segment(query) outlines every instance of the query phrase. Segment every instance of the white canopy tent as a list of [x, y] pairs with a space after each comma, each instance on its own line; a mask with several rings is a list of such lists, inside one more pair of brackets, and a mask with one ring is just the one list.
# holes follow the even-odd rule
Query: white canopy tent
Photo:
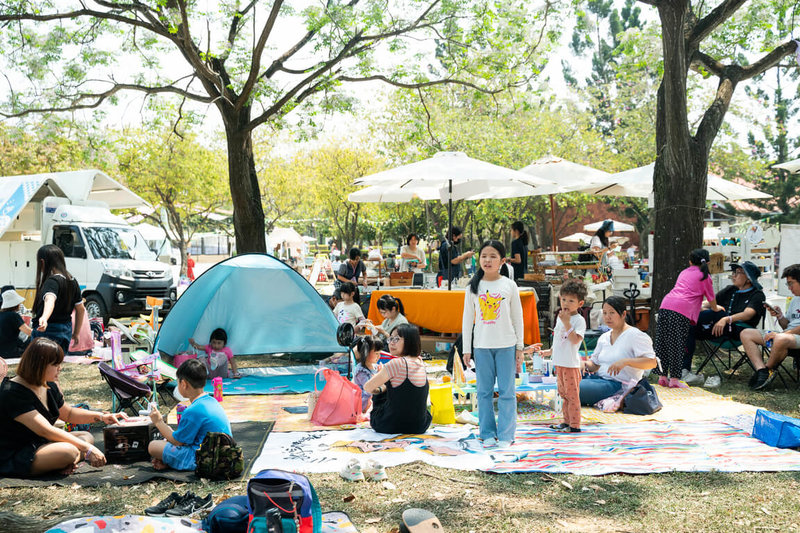
[[[606, 180], [568, 187], [569, 191], [582, 192], [596, 195], [619, 196], [649, 198], [653, 191], [653, 176], [655, 163], [609, 175]], [[771, 195], [743, 185], [709, 174], [708, 179], [707, 200], [723, 201], [770, 198]]]
[[[612, 221], [614, 227], [613, 232], [628, 232], [636, 230], [632, 225], [611, 219], [607, 219]], [[584, 230], [591, 231], [595, 231], [599, 230], [602, 225], [606, 220], [596, 222], [584, 225]]]
[[786, 170], [792, 173], [796, 173], [800, 172], [800, 159], [796, 159], [794, 160], [781, 163], [773, 165], [772, 164], [772, 168], [776, 168]]
[[[553, 181], [561, 188], [573, 187], [588, 183], [607, 179], [610, 174], [606, 172], [550, 155], [536, 160], [529, 165], [521, 169], [521, 171]], [[554, 195], [558, 192], [568, 192], [559, 190], [549, 194], [551, 211], [551, 226], [554, 250], [556, 248], [555, 207]]]
[[369, 185], [364, 189], [351, 193], [347, 199], [356, 202], [408, 202], [415, 198], [422, 200], [440, 200], [448, 205], [448, 229], [452, 230], [452, 200], [496, 199], [533, 196], [558, 191], [558, 187], [551, 181], [466, 156], [463, 152], [439, 152], [430, 158], [377, 173], [355, 180], [356, 185]]

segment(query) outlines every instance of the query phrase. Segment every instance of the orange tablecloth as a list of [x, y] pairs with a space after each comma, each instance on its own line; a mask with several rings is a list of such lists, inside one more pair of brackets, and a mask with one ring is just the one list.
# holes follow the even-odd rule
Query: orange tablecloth
[[[418, 326], [442, 333], [459, 333], [461, 329], [464, 299], [464, 290], [447, 291], [443, 290], [403, 289], [391, 290], [374, 290], [371, 294], [368, 317], [373, 323], [380, 324], [383, 320], [377, 309], [377, 301], [383, 294], [389, 294], [402, 301], [408, 321]], [[524, 329], [524, 344], [541, 343], [535, 295], [532, 291], [522, 291], [520, 294], [523, 313]]]

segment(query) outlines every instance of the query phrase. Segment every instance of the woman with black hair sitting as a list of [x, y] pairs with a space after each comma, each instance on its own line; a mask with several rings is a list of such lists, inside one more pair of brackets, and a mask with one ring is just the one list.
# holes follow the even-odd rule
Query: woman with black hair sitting
[[383, 365], [376, 375], [364, 385], [364, 390], [373, 395], [373, 408], [370, 418], [370, 425], [376, 432], [388, 434], [405, 433], [412, 434], [425, 433], [433, 419], [427, 409], [427, 403], [429, 388], [425, 366], [421, 357], [421, 342], [418, 328], [409, 324], [401, 324], [392, 330], [388, 340], [390, 353], [396, 358]]
[[405, 311], [402, 301], [388, 294], [382, 295], [376, 304], [377, 308], [384, 320], [379, 326], [375, 326], [375, 329], [382, 340], [386, 340], [393, 329], [402, 324], [408, 324], [408, 321], [404, 315]]

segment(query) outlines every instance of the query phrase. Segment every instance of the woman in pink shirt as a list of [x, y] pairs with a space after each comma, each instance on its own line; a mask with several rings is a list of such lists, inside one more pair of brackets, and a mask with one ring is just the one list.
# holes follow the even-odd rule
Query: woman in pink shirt
[[655, 371], [661, 375], [658, 384], [680, 389], [688, 386], [680, 381], [686, 341], [692, 327], [697, 321], [704, 297], [708, 300], [712, 308], [716, 308], [715, 294], [708, 270], [709, 252], [703, 249], [695, 249], [689, 256], [690, 266], [680, 273], [674, 287], [663, 299], [659, 310], [654, 350], [662, 366]]

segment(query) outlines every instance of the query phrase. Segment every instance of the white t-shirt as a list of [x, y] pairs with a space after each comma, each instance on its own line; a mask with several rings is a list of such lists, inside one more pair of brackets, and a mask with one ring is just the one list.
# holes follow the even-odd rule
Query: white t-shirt
[[363, 312], [360, 306], [354, 302], [348, 303], [343, 301], [336, 304], [333, 312], [340, 324], [346, 322], [352, 324], [354, 327], [358, 322], [358, 321], [364, 318]]
[[600, 366], [596, 374], [605, 379], [625, 382], [633, 380], [638, 381], [642, 378], [644, 370], [626, 366], [617, 374], [612, 376], [607, 372], [610, 365], [621, 359], [640, 357], [655, 358], [652, 341], [648, 335], [634, 327], [629, 327], [615, 339], [613, 346], [610, 342], [612, 331], [607, 332], [600, 336], [591, 358], [592, 362]]
[[[417, 272], [422, 272], [426, 263], [425, 252], [418, 246], [413, 252], [408, 245], [403, 245], [400, 251], [401, 255], [400, 270], [402, 272], [406, 272], [410, 271]], [[403, 258], [402, 254], [411, 254], [416, 256], [417, 264], [413, 267], [409, 267], [409, 263], [416, 260], [408, 258]]]
[[520, 351], [523, 347], [524, 326], [521, 302], [518, 288], [515, 282], [506, 277], [501, 276], [498, 280], [491, 281], [481, 280], [478, 287], [477, 295], [472, 293], [468, 285], [465, 291], [464, 311], [462, 320], [463, 348], [464, 353], [472, 353], [473, 346], [479, 348], [506, 348], [514, 345]]
[[788, 330], [800, 326], [800, 297], [793, 297], [788, 306], [785, 316], [789, 321], [789, 323], [785, 329]]
[[[562, 321], [558, 318], [554, 332], [552, 350], [552, 361], [555, 366], [571, 368], [580, 368], [580, 359], [579, 354], [580, 342], [574, 345], [568, 338], [564, 338], [566, 330]], [[583, 317], [578, 313], [570, 317], [570, 326], [576, 334], [583, 338], [586, 328], [586, 323]]]

